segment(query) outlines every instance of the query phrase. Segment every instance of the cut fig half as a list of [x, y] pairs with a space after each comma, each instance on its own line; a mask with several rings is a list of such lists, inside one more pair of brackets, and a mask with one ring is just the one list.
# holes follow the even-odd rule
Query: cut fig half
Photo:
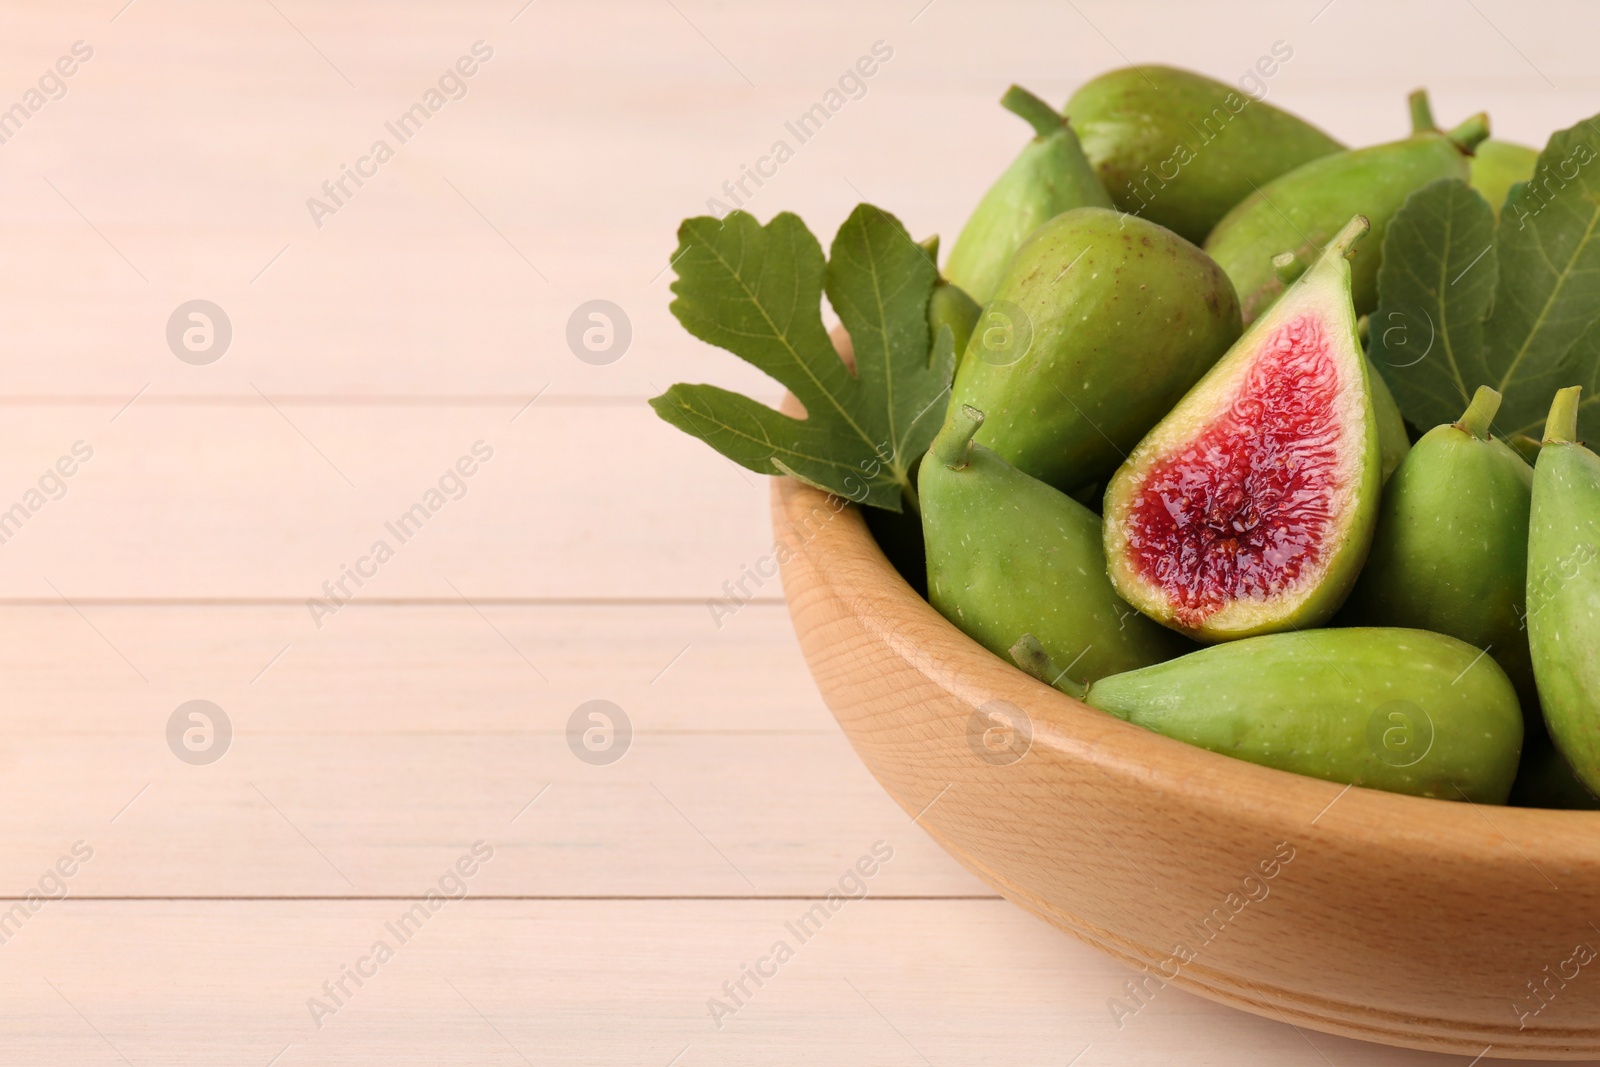
[[1320, 257], [1138, 445], [1107, 487], [1104, 527], [1109, 573], [1120, 595], [1147, 616], [1197, 639], [1214, 642], [1319, 625], [1334, 614], [1353, 585], [1371, 542], [1381, 487], [1380, 453], [1372, 396], [1352, 302], [1347, 252], [1369, 229], [1366, 217], [1355, 216], [1323, 251]]

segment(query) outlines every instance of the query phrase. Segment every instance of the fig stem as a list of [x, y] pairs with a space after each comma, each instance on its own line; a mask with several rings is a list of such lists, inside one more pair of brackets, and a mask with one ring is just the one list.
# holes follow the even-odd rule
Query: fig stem
[[984, 421], [983, 412], [969, 405], [958, 405], [952, 404], [947, 411], [945, 421], [930, 448], [935, 458], [951, 470], [961, 470], [968, 465], [970, 457], [970, 445], [972, 438]]
[[1483, 112], [1479, 112], [1445, 133], [1446, 137], [1465, 153], [1472, 154], [1478, 145], [1490, 136], [1489, 116]]
[[1582, 386], [1575, 386], [1557, 390], [1550, 410], [1544, 432], [1543, 443], [1574, 443], [1577, 439], [1577, 418]]
[[1431, 131], [1437, 132], [1437, 127], [1426, 88], [1418, 88], [1409, 95], [1408, 100], [1413, 134]]
[[930, 259], [937, 263], [938, 256], [940, 245], [940, 238], [938, 234], [934, 234], [917, 243], [926, 252]]
[[1025, 632], [1009, 650], [1012, 658], [1018, 667], [1033, 677], [1082, 701], [1087, 693], [1087, 687], [1065, 676], [1065, 671], [1058, 667], [1034, 635]]
[[1501, 404], [1502, 396], [1498, 391], [1485, 385], [1478, 387], [1463, 416], [1454, 424], [1456, 428], [1470, 434], [1480, 440], [1488, 440], [1492, 421]]
[[1039, 137], [1047, 137], [1061, 129], [1066, 122], [1065, 117], [1044, 100], [1020, 86], [1012, 84], [1000, 100], [1003, 106], [1029, 123]]
[[1286, 285], [1292, 284], [1304, 271], [1305, 267], [1293, 251], [1285, 251], [1272, 257], [1271, 262], [1276, 277]]
[[1327, 262], [1347, 256], [1351, 250], [1370, 230], [1370, 222], [1366, 216], [1358, 214], [1352, 217], [1325, 247], [1318, 262]]

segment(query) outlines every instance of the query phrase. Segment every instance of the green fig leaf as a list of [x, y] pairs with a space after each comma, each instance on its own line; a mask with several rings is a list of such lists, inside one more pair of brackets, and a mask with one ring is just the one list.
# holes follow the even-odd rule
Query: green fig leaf
[[[1422, 429], [1455, 420], [1479, 385], [1493, 385], [1504, 398], [1494, 426], [1498, 435], [1538, 437], [1555, 390], [1577, 383], [1587, 387], [1579, 434], [1592, 439], [1600, 434], [1600, 397], [1590, 391], [1600, 382], [1600, 169], [1600, 127], [1594, 118], [1554, 134], [1541, 152], [1533, 180], [1513, 185], [1496, 226], [1487, 203], [1456, 179], [1435, 183], [1413, 194], [1390, 224], [1379, 279], [1380, 305], [1370, 324], [1373, 361], [1389, 383], [1407, 419]], [[1432, 344], [1418, 347], [1418, 334]]]
[[[1593, 382], [1600, 350], [1594, 343], [1581, 344], [1600, 313], [1600, 135], [1591, 119], [1553, 135], [1540, 156], [1533, 181], [1514, 185], [1504, 207], [1497, 240], [1502, 276], [1485, 334], [1490, 366], [1500, 380], [1489, 380], [1505, 397], [1496, 423], [1507, 432], [1539, 436], [1555, 390], [1575, 384]], [[1590, 430], [1600, 429], [1595, 410], [1580, 410], [1580, 434], [1587, 414]]]
[[1369, 321], [1370, 358], [1389, 385], [1404, 415], [1417, 427], [1428, 428], [1459, 418], [1478, 386], [1492, 381], [1485, 360], [1484, 319], [1493, 301], [1497, 271], [1493, 211], [1477, 192], [1455, 178], [1432, 182], [1412, 194], [1391, 221], [1384, 239], [1379, 279], [1380, 303]]
[[[1518, 435], [1538, 441], [1542, 439], [1549, 404], [1548, 399], [1557, 389], [1580, 384], [1583, 390], [1578, 408], [1579, 439], [1590, 441], [1600, 438], [1600, 316], [1597, 316], [1566, 352], [1560, 367], [1556, 384], [1548, 388], [1546, 410], [1521, 426], [1508, 426], [1506, 432], [1511, 435]], [[1497, 425], [1505, 421], [1497, 418]]]
[[[781, 382], [805, 406], [807, 418], [797, 420], [741, 395], [708, 385], [676, 384], [649, 402], [661, 417], [745, 467], [764, 474], [790, 474], [814, 486], [864, 504], [900, 512], [904, 500], [916, 501], [911, 472], [940, 426], [956, 359], [947, 329], [931, 347], [927, 311], [937, 273], [929, 256], [913, 242], [900, 222], [871, 204], [859, 204], [840, 228], [826, 263], [819, 243], [795, 214], [781, 213], [764, 227], [746, 212], [688, 219], [680, 226], [671, 311], [690, 334], [739, 356]], [[853, 342], [857, 370], [853, 373], [835, 351], [822, 320], [820, 304], [823, 289]]]

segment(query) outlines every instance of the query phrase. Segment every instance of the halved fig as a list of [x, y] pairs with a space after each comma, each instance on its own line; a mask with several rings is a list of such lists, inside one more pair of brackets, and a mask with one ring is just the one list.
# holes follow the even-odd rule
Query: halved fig
[[1381, 488], [1380, 453], [1372, 397], [1352, 303], [1348, 251], [1369, 229], [1366, 217], [1355, 216], [1323, 251], [1320, 257], [1144, 439], [1114, 476], [1106, 492], [1104, 531], [1110, 577], [1122, 597], [1151, 618], [1203, 641], [1219, 641], [1319, 625], [1337, 610], [1352, 586], [1370, 546]]

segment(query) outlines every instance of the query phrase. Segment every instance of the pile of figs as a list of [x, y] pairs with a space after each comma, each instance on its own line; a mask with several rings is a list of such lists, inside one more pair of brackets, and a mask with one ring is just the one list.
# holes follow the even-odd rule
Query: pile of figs
[[929, 309], [932, 328], [952, 331], [959, 356], [947, 418], [916, 474], [929, 602], [985, 648], [1087, 704], [1142, 727], [1235, 758], [1324, 779], [1429, 798], [1600, 809], [1600, 460], [1576, 439], [1578, 388], [1556, 392], [1535, 464], [1490, 431], [1501, 396], [1484, 384], [1454, 424], [1410, 428], [1364, 348], [1386, 226], [1412, 192], [1445, 177], [1468, 181], [1496, 205], [1535, 168], [1534, 151], [1489, 140], [1485, 115], [1439, 131], [1421, 92], [1412, 97], [1413, 134], [1397, 142], [1353, 150], [1264, 100], [1219, 110], [1232, 88], [1183, 70], [1149, 66], [1108, 72], [1080, 88], [1062, 112], [1015, 86], [1001, 101], [1037, 134], [984, 196], [952, 247]]

